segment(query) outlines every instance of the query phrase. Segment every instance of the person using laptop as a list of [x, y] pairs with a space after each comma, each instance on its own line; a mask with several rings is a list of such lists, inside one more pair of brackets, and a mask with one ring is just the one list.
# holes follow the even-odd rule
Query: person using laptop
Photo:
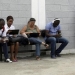
[[9, 40], [10, 46], [11, 58], [12, 61], [15, 62], [17, 61], [17, 55], [19, 46], [19, 42], [13, 42], [12, 39], [10, 39], [11, 38], [17, 37], [15, 36], [17, 35], [12, 35], [8, 34], [10, 33], [10, 30], [15, 30], [15, 25], [14, 27], [13, 22], [14, 20], [12, 16], [9, 16], [5, 19], [7, 20], [7, 24], [5, 24], [5, 29], [7, 33], [7, 35], [9, 38], [10, 36]]
[[6, 32], [4, 28], [5, 23], [4, 19], [0, 18], [0, 46], [4, 47], [3, 48], [4, 55], [6, 63], [7, 62], [13, 62], [9, 59], [8, 54], [7, 43], [8, 39], [6, 37]]
[[[52, 22], [48, 23], [45, 28], [46, 32], [46, 36], [45, 41], [51, 45], [51, 58], [61, 57], [60, 56], [60, 54], [63, 49], [67, 46], [68, 42], [68, 40], [62, 37], [61, 33], [60, 20], [61, 19], [55, 18]], [[57, 50], [56, 48], [56, 43], [61, 43], [61, 44]]]
[[[38, 60], [40, 59], [40, 45], [43, 44], [46, 47], [50, 46], [44, 42], [42, 42], [40, 39], [36, 38], [39, 37], [38, 35], [37, 37], [34, 37], [36, 35], [34, 34], [34, 36], [29, 36], [31, 33], [39, 33], [40, 36], [40, 31], [39, 28], [35, 25], [35, 22], [36, 20], [34, 18], [30, 18], [30, 20], [28, 21], [28, 24], [26, 26], [23, 27], [23, 29], [20, 32], [23, 36], [28, 37], [29, 36], [29, 38], [28, 39], [31, 44], [35, 44], [36, 47], [36, 58]], [[26, 34], [28, 34], [26, 35]], [[28, 35], [28, 36], [27, 36]]]

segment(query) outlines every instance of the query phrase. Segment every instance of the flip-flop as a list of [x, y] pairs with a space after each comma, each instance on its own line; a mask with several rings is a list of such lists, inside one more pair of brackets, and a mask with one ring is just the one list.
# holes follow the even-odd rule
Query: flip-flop
[[36, 60], [40, 60], [40, 57], [38, 56], [37, 55]]
[[43, 45], [47, 48], [50, 46], [47, 44]]

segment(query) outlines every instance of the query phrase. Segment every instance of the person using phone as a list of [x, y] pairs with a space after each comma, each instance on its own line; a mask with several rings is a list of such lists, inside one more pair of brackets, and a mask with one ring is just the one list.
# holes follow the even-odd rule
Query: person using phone
[[[52, 22], [48, 23], [45, 28], [46, 32], [46, 36], [45, 40], [47, 44], [48, 42], [51, 46], [51, 58], [55, 58], [57, 57], [55, 56], [60, 57], [60, 55], [61, 51], [65, 48], [68, 43], [68, 40], [62, 37], [61, 33], [60, 20], [61, 19], [55, 18]], [[62, 43], [57, 50], [56, 49], [56, 43]]]

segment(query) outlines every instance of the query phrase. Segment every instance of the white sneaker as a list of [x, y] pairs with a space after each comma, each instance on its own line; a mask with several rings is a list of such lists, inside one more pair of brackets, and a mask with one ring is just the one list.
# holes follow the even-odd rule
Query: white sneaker
[[11, 62], [9, 63], [13, 62], [9, 59], [6, 59], [6, 62]]

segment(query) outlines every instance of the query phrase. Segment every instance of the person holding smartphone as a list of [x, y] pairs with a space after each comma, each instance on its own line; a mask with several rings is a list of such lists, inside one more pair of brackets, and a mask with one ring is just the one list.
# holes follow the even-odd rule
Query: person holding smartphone
[[[60, 57], [60, 55], [61, 51], [65, 48], [68, 43], [68, 40], [62, 37], [61, 33], [60, 20], [61, 19], [55, 18], [52, 22], [48, 23], [45, 28], [46, 32], [46, 38], [45, 39], [46, 43], [50, 44], [51, 46], [51, 58], [55, 58], [57, 57], [55, 56]], [[62, 43], [57, 50], [56, 49], [56, 43]]]

